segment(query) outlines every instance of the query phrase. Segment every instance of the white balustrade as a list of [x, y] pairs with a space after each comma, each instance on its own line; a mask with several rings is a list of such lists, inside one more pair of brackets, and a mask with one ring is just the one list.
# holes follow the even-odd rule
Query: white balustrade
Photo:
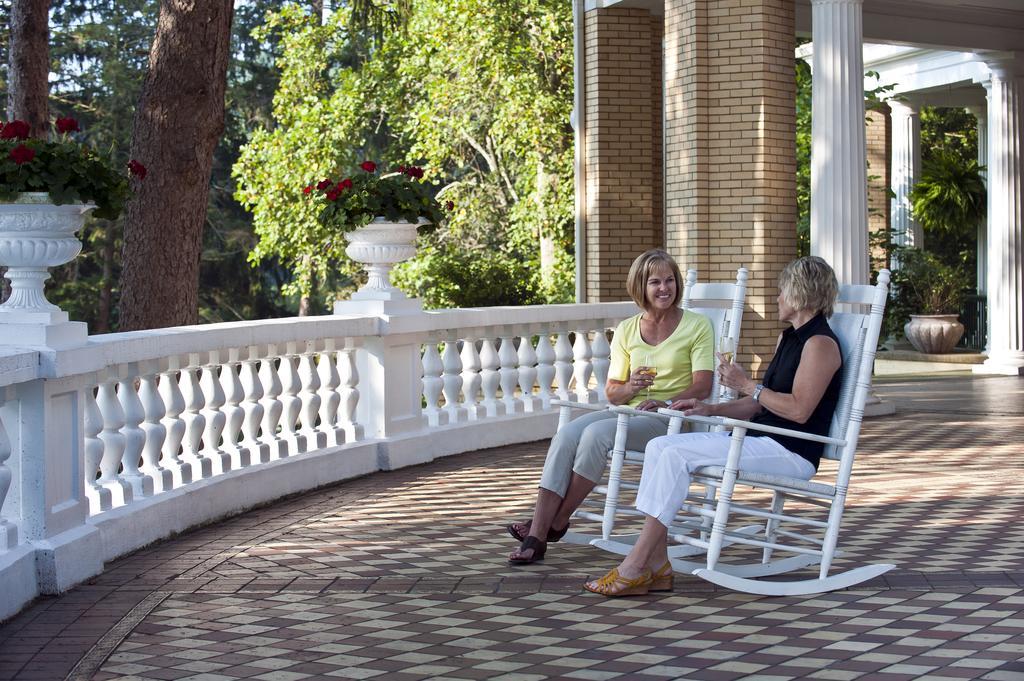
[[124, 440], [124, 451], [122, 455], [122, 466], [121, 477], [132, 489], [134, 498], [139, 498], [152, 495], [154, 490], [153, 480], [139, 469], [146, 438], [145, 432], [141, 427], [145, 415], [142, 403], [136, 390], [134, 377], [122, 377], [117, 383], [117, 397], [124, 415], [124, 424], [121, 429]]
[[260, 361], [259, 377], [262, 384], [264, 397], [260, 401], [264, 408], [262, 426], [262, 441], [268, 443], [271, 459], [276, 459], [288, 456], [288, 443], [279, 435], [279, 426], [283, 412], [283, 403], [280, 397], [282, 393], [282, 384], [276, 363], [277, 346], [271, 343], [268, 347], [268, 355]]
[[103, 428], [103, 419], [93, 391], [88, 389], [85, 396], [84, 425], [84, 460], [85, 492], [88, 500], [91, 514], [96, 514], [108, 510], [112, 507], [112, 499], [111, 490], [97, 482], [104, 452], [104, 444], [99, 435]]
[[556, 393], [558, 398], [564, 400], [572, 399], [570, 395], [569, 388], [573, 373], [573, 348], [568, 339], [568, 331], [559, 331], [554, 349], [555, 353], [555, 377], [557, 388]]
[[[0, 413], [0, 512], [3, 509], [12, 480], [12, 471], [7, 462], [12, 453], [11, 441], [7, 433], [2, 415]], [[0, 552], [12, 549], [18, 544], [18, 530], [17, 525], [4, 516], [0, 514]], [[0, 408], [5, 402], [4, 390], [0, 388]]]
[[549, 335], [545, 330], [539, 334], [536, 348], [537, 368], [536, 378], [538, 386], [538, 391], [537, 395], [540, 401], [541, 409], [546, 410], [550, 408], [550, 403], [554, 396], [551, 389], [556, 372], [554, 364], [556, 356]]
[[120, 506], [130, 503], [133, 499], [133, 491], [131, 485], [119, 477], [119, 473], [125, 448], [125, 439], [120, 429], [125, 425], [124, 413], [117, 396], [115, 379], [109, 378], [99, 384], [96, 400], [101, 416], [103, 426], [97, 437], [103, 442], [103, 452], [100, 463], [100, 475], [98, 483], [110, 491], [113, 506]]
[[355, 349], [348, 345], [337, 354], [338, 362], [337, 366], [340, 384], [339, 390], [340, 402], [338, 418], [338, 426], [345, 434], [346, 442], [355, 442], [363, 439], [363, 427], [355, 421], [355, 417], [360, 396], [358, 388], [359, 382], [359, 376], [356, 361]]
[[327, 434], [317, 426], [321, 403], [320, 388], [320, 380], [315, 363], [316, 343], [307, 340], [305, 350], [298, 356], [298, 372], [301, 388], [299, 395], [300, 399], [300, 420], [301, 426], [300, 433], [306, 443], [304, 451], [324, 448], [327, 444]]
[[239, 360], [240, 354], [239, 349], [233, 348], [228, 351], [228, 361], [221, 366], [218, 380], [224, 395], [224, 405], [222, 409], [225, 419], [221, 446], [230, 459], [230, 469], [238, 469], [248, 467], [252, 461], [249, 449], [241, 444], [241, 432], [246, 413], [241, 404], [245, 394], [239, 375], [241, 364]]
[[218, 376], [220, 361], [220, 352], [211, 352], [208, 362], [201, 368], [199, 384], [204, 400], [202, 411], [205, 423], [202, 439], [202, 455], [211, 461], [213, 475], [220, 475], [231, 470], [231, 457], [220, 445], [222, 435], [226, 422], [226, 416], [222, 409], [226, 402], [226, 397]]
[[462, 406], [466, 413], [469, 420], [474, 421], [480, 419], [484, 412], [478, 401], [482, 381], [480, 356], [477, 350], [475, 338], [469, 337], [464, 340], [460, 356], [462, 367]]
[[158, 385], [158, 391], [164, 405], [165, 413], [160, 422], [165, 428], [165, 438], [161, 449], [162, 455], [160, 460], [161, 466], [171, 472], [174, 487], [179, 487], [193, 481], [191, 465], [182, 460], [181, 456], [186, 427], [185, 422], [181, 415], [185, 409], [185, 400], [180, 388], [179, 370], [181, 365], [178, 357], [170, 357], [168, 364], [168, 369], [161, 373]]
[[583, 329], [576, 330], [573, 346], [573, 365], [574, 399], [580, 402], [587, 403], [595, 402], [597, 398], [596, 393], [588, 387], [593, 368], [591, 364], [592, 355], [587, 331]]
[[439, 402], [443, 386], [443, 381], [441, 377], [443, 370], [443, 364], [437, 348], [437, 341], [429, 340], [424, 344], [422, 359], [423, 376], [421, 380], [422, 384], [422, 392], [425, 405], [423, 411], [429, 425], [436, 426], [440, 424], [442, 411], [439, 406]]
[[525, 335], [520, 338], [517, 350], [518, 374], [518, 379], [520, 394], [520, 399], [524, 412], [531, 413], [538, 410], [541, 401], [534, 396], [534, 387], [538, 372], [537, 365], [537, 355], [532, 344], [530, 335]]
[[[243, 399], [240, 405], [244, 414], [242, 426], [242, 445], [249, 453], [250, 463], [265, 463], [271, 459], [271, 448], [267, 442], [260, 439], [260, 429], [264, 421], [263, 384], [259, 374], [259, 351], [257, 346], [250, 345], [245, 350], [239, 377], [243, 393]], [[270, 437], [265, 434], [264, 438]]]
[[518, 381], [518, 359], [512, 335], [504, 335], [501, 339], [498, 355], [500, 364], [499, 379], [502, 392], [502, 402], [505, 414], [514, 414], [522, 410], [521, 402], [516, 398], [515, 392]]
[[481, 387], [483, 394], [482, 405], [488, 417], [498, 416], [498, 408], [497, 393], [500, 383], [500, 374], [498, 370], [500, 363], [499, 357], [493, 342], [490, 338], [484, 338], [481, 342], [480, 358], [481, 366]]
[[591, 345], [593, 374], [597, 390], [597, 399], [601, 402], [607, 402], [607, 396], [605, 390], [610, 364], [610, 345], [604, 328], [595, 329], [593, 341]]
[[278, 369], [282, 387], [281, 400], [282, 406], [281, 425], [281, 438], [287, 443], [289, 456], [293, 456], [306, 451], [305, 437], [298, 432], [298, 419], [302, 404], [299, 395], [301, 388], [301, 382], [296, 367], [296, 343], [288, 343], [286, 354], [280, 357]]
[[336, 344], [334, 339], [328, 339], [325, 343], [325, 350], [318, 355], [316, 367], [320, 383], [319, 393], [321, 398], [319, 410], [320, 430], [324, 433], [327, 446], [342, 445], [345, 440], [344, 430], [338, 427], [339, 410], [341, 401], [339, 387], [341, 382], [337, 366]]
[[156, 362], [148, 362], [146, 367], [140, 367], [142, 375], [139, 380], [138, 396], [143, 409], [144, 417], [140, 427], [144, 434], [141, 471], [153, 484], [153, 493], [160, 493], [173, 489], [174, 479], [171, 471], [163, 467], [160, 462], [162, 449], [166, 436], [166, 426], [160, 421], [167, 415], [164, 403], [158, 390]]
[[189, 358], [189, 364], [180, 371], [179, 386], [186, 405], [181, 417], [185, 424], [182, 460], [192, 468], [192, 480], [200, 480], [213, 476], [213, 461], [205, 455], [202, 446], [202, 440], [206, 427], [206, 419], [203, 413], [205, 398], [199, 382], [200, 358], [198, 353], [192, 353]]
[[467, 412], [459, 403], [459, 395], [461, 391], [464, 379], [460, 374], [462, 367], [461, 357], [457, 349], [458, 345], [458, 338], [449, 334], [444, 341], [444, 350], [442, 354], [442, 378], [444, 401], [444, 410], [447, 416], [447, 422], [452, 424], [467, 420]]

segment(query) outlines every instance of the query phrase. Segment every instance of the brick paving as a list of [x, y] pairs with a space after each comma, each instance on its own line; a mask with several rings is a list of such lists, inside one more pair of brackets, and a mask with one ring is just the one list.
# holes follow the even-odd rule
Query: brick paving
[[894, 562], [898, 569], [849, 590], [807, 597], [767, 598], [729, 592], [679, 574], [674, 593], [609, 600], [581, 591], [582, 582], [614, 566], [616, 559], [591, 547], [552, 545], [543, 564], [511, 568], [504, 557], [515, 546], [502, 525], [526, 516], [547, 442], [475, 452], [389, 473], [381, 473], [291, 498], [150, 547], [108, 565], [106, 573], [60, 597], [42, 598], [0, 628], [0, 679], [158, 679], [299, 681], [305, 679], [739, 679], [1024, 679], [1024, 537], [1020, 431], [1024, 430], [1024, 378], [957, 377], [883, 381], [877, 392], [900, 406], [898, 415], [866, 421], [840, 546], [847, 551], [837, 568], [872, 562]]

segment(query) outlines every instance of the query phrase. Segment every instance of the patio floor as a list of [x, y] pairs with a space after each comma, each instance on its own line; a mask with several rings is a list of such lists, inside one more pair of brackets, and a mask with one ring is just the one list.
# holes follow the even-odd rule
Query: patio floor
[[764, 598], [723, 591], [690, 576], [677, 576], [676, 592], [629, 599], [606, 599], [581, 591], [581, 583], [615, 565], [615, 558], [590, 547], [552, 545], [543, 564], [511, 569], [503, 558], [515, 545], [502, 526], [528, 512], [547, 441], [476, 452], [390, 473], [381, 473], [289, 499], [147, 548], [109, 565], [106, 573], [60, 597], [44, 597], [0, 628], [0, 679], [160, 679], [297, 681], [304, 679], [697, 679], [1024, 679], [1024, 472], [1024, 378], [948, 376], [883, 380], [877, 394], [898, 404], [898, 415], [866, 421], [841, 543], [848, 563], [893, 562], [899, 568], [866, 585], [816, 597]]

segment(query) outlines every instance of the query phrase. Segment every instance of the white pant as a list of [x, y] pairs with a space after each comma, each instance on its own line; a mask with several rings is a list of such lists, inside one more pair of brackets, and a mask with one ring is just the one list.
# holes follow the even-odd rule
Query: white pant
[[[689, 492], [692, 473], [701, 466], [722, 466], [726, 464], [731, 442], [731, 433], [724, 432], [690, 433], [661, 436], [650, 441], [646, 447], [642, 475], [636, 499], [636, 508], [645, 514], [653, 517], [668, 528]], [[739, 468], [744, 471], [783, 475], [808, 480], [815, 474], [815, 468], [809, 461], [790, 451], [769, 437], [753, 437], [749, 435], [744, 439]]]

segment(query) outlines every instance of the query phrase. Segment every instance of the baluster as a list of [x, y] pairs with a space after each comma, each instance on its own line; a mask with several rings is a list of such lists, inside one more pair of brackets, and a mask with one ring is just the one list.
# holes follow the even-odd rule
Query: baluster
[[85, 492], [89, 502], [91, 516], [112, 508], [112, 497], [109, 489], [97, 483], [97, 478], [100, 473], [100, 466], [104, 451], [104, 443], [98, 437], [103, 428], [102, 415], [96, 401], [96, 397], [92, 390], [86, 390], [84, 419], [85, 477]]
[[506, 414], [511, 415], [521, 411], [521, 402], [515, 397], [515, 390], [518, 382], [517, 355], [512, 335], [504, 335], [501, 339], [498, 354], [500, 365], [499, 377], [502, 393], [502, 402]]
[[248, 451], [251, 463], [263, 463], [270, 460], [270, 446], [266, 443], [260, 441], [259, 432], [264, 419], [264, 407], [261, 401], [263, 397], [263, 385], [258, 372], [259, 354], [257, 346], [252, 345], [247, 347], [246, 358], [242, 363], [240, 371], [240, 380], [244, 396], [241, 406], [244, 416], [242, 426], [242, 445]]
[[268, 348], [268, 356], [263, 359], [260, 364], [259, 375], [262, 385], [264, 397], [260, 401], [264, 408], [262, 427], [262, 441], [269, 444], [271, 460], [288, 456], [288, 446], [279, 433], [279, 427], [284, 405], [280, 399], [282, 391], [282, 385], [276, 363], [276, 357], [278, 350], [276, 345], [270, 344]]
[[587, 331], [581, 329], [576, 332], [573, 347], [573, 376], [575, 383], [575, 399], [583, 404], [596, 401], [596, 393], [589, 389], [589, 382], [592, 371], [590, 345]]
[[160, 422], [165, 427], [166, 435], [162, 448], [161, 465], [172, 472], [174, 488], [192, 482], [192, 467], [180, 459], [180, 454], [186, 427], [181, 415], [185, 408], [184, 397], [181, 392], [177, 374], [180, 368], [180, 361], [178, 357], [171, 357], [168, 364], [168, 370], [161, 373], [158, 385], [158, 390], [165, 408], [165, 415]]
[[483, 393], [483, 399], [482, 404], [488, 417], [495, 417], [498, 413], [498, 403], [496, 397], [499, 385], [500, 375], [498, 369], [499, 365], [499, 357], [492, 340], [488, 338], [483, 338], [480, 354], [481, 368], [481, 385]]
[[[2, 415], [2, 408], [5, 401], [3, 392], [0, 388], [0, 511], [2, 511], [11, 484], [13, 472], [6, 463], [12, 453], [12, 447], [10, 439], [7, 433]], [[0, 551], [14, 549], [18, 543], [18, 526], [0, 515]]]
[[98, 436], [103, 443], [104, 449], [100, 464], [101, 476], [97, 482], [111, 491], [112, 506], [124, 506], [133, 500], [131, 485], [118, 476], [125, 448], [125, 440], [121, 430], [124, 425], [124, 414], [116, 394], [115, 383], [111, 377], [99, 384], [96, 400], [102, 417], [103, 427]]
[[462, 392], [463, 396], [462, 407], [466, 412], [468, 420], [477, 420], [482, 414], [482, 409], [478, 402], [481, 384], [480, 363], [480, 357], [476, 347], [476, 339], [469, 337], [463, 341], [463, 347], [460, 355], [463, 369], [461, 374], [462, 380]]
[[226, 414], [221, 410], [227, 400], [217, 373], [221, 363], [221, 353], [217, 351], [210, 351], [208, 361], [201, 369], [199, 385], [202, 392], [204, 403], [202, 412], [205, 422], [202, 439], [202, 455], [211, 461], [213, 475], [219, 475], [231, 471], [231, 457], [221, 446], [221, 438], [226, 422]]
[[554, 396], [551, 390], [556, 371], [554, 366], [555, 352], [550, 341], [550, 336], [545, 330], [539, 334], [536, 350], [537, 366], [537, 381], [539, 388], [538, 396], [541, 403], [541, 408], [545, 410], [550, 409], [550, 403]]
[[319, 410], [320, 424], [319, 428], [325, 435], [327, 446], [336, 446], [344, 443], [344, 430], [338, 427], [338, 412], [341, 400], [339, 391], [340, 379], [336, 364], [336, 344], [334, 339], [326, 339], [324, 351], [319, 354], [316, 368], [320, 382], [320, 406]]
[[340, 406], [338, 421], [338, 427], [344, 431], [346, 442], [354, 442], [363, 439], [363, 428], [361, 424], [356, 423], [355, 416], [359, 398], [359, 375], [357, 370], [355, 349], [347, 341], [345, 349], [337, 354], [338, 363]]
[[597, 387], [598, 401], [603, 403], [607, 401], [607, 396], [605, 390], [610, 363], [610, 347], [604, 327], [595, 330], [594, 339], [591, 346], [593, 355], [592, 364], [595, 380]]
[[140, 367], [141, 376], [138, 394], [143, 410], [144, 418], [140, 426], [146, 436], [142, 452], [142, 472], [152, 480], [154, 493], [164, 492], [173, 488], [174, 483], [171, 471], [160, 465], [161, 450], [166, 437], [166, 428], [160, 421], [167, 415], [164, 403], [158, 391], [157, 382], [157, 363], [149, 362]]
[[423, 375], [422, 379], [422, 392], [425, 403], [423, 412], [430, 426], [436, 426], [440, 424], [441, 411], [438, 405], [442, 390], [443, 382], [441, 377], [443, 366], [437, 347], [437, 342], [429, 338], [424, 345], [422, 360]]
[[297, 423], [301, 407], [301, 400], [298, 396], [301, 389], [301, 382], [295, 366], [296, 344], [290, 341], [286, 347], [286, 352], [280, 358], [278, 369], [282, 386], [281, 401], [282, 405], [281, 428], [280, 436], [288, 445], [287, 455], [292, 456], [306, 451], [306, 440], [297, 430]]
[[555, 344], [555, 376], [557, 388], [556, 393], [559, 399], [566, 400], [570, 400], [569, 386], [573, 372], [573, 368], [571, 362], [573, 355], [573, 351], [568, 339], [568, 331], [560, 331]]
[[451, 334], [446, 337], [444, 351], [442, 355], [443, 375], [442, 373], [443, 391], [445, 401], [444, 410], [447, 416], [447, 423], [452, 424], [466, 420], [466, 410], [459, 405], [459, 396], [463, 383], [463, 379], [460, 373], [462, 366], [461, 358], [457, 349], [459, 341], [455, 335]]
[[245, 394], [239, 377], [240, 361], [240, 350], [232, 347], [228, 352], [228, 361], [221, 366], [219, 376], [219, 383], [224, 394], [225, 403], [222, 409], [225, 419], [222, 448], [228, 454], [230, 461], [230, 468], [234, 470], [247, 467], [251, 464], [251, 454], [249, 449], [240, 443], [241, 430], [245, 419], [245, 411], [240, 405]]
[[522, 402], [524, 411], [528, 413], [536, 411], [540, 403], [534, 393], [534, 385], [536, 381], [538, 370], [535, 366], [537, 362], [537, 355], [531, 341], [531, 337], [528, 333], [520, 338], [517, 354], [518, 365], [518, 375], [520, 391], [520, 401]]
[[185, 426], [182, 461], [192, 467], [192, 480], [205, 479], [213, 475], [213, 461], [206, 457], [201, 449], [202, 438], [206, 425], [205, 415], [201, 412], [206, 403], [198, 378], [200, 357], [197, 352], [189, 355], [189, 364], [181, 371], [179, 384], [185, 404], [185, 410], [182, 415]]
[[154, 485], [152, 478], [140, 471], [139, 466], [146, 441], [146, 433], [140, 426], [146, 415], [136, 390], [134, 376], [121, 378], [117, 385], [117, 395], [124, 417], [124, 424], [121, 429], [125, 445], [122, 457], [122, 469], [121, 476], [132, 488], [134, 499], [153, 495]]
[[314, 361], [314, 356], [317, 350], [316, 342], [307, 340], [304, 352], [299, 355], [298, 361], [299, 365], [298, 370], [301, 385], [300, 400], [301, 406], [300, 410], [301, 432], [307, 444], [306, 451], [317, 450], [327, 447], [327, 438], [325, 432], [317, 428], [317, 420], [321, 405], [320, 388], [320, 379]]

